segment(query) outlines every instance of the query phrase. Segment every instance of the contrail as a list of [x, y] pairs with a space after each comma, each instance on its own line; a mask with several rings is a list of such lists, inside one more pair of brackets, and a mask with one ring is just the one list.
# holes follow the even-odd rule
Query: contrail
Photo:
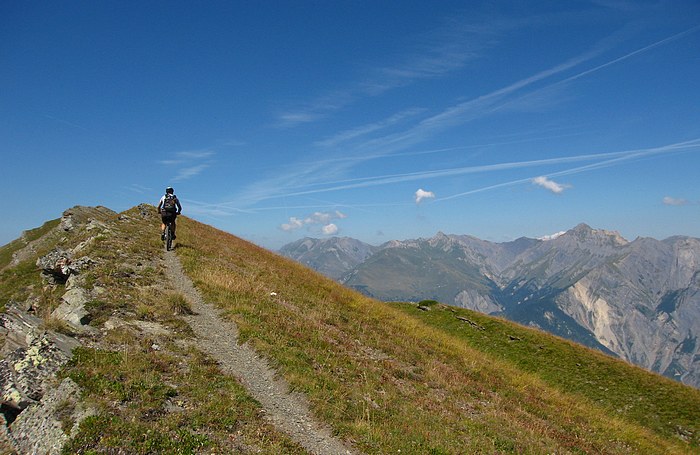
[[[608, 167], [637, 158], [678, 151], [700, 147], [700, 139], [693, 140], [656, 148], [643, 150], [607, 154], [608, 158], [618, 153], [619, 156], [591, 164], [553, 173], [543, 174], [547, 177], [553, 177], [576, 174]], [[530, 182], [535, 177], [528, 177], [472, 190], [437, 199], [433, 202], [438, 202], [445, 201], [489, 190]], [[607, 155], [601, 153], [601, 157]]]
[[432, 171], [424, 171], [420, 172], [388, 175], [353, 179], [347, 184], [287, 193], [284, 196], [298, 196], [317, 193], [384, 185], [419, 180], [454, 176], [475, 173], [489, 172], [528, 167], [532, 167], [602, 159], [609, 159], [613, 161], [628, 160], [633, 158], [685, 150], [689, 151], [700, 147], [700, 139], [677, 143], [655, 148], [596, 154], [589, 154], [567, 157], [504, 163], [488, 165], [455, 168]]

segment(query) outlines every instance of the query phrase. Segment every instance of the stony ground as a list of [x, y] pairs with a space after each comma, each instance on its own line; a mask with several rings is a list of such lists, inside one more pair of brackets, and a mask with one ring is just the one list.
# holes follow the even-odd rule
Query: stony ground
[[[36, 402], [23, 409], [17, 420], [8, 424], [0, 413], [0, 453], [61, 453], [61, 447], [77, 433], [79, 424], [86, 416], [95, 414], [91, 407], [87, 413], [77, 402], [79, 387], [67, 377], [60, 385], [54, 376], [70, 357], [70, 348], [86, 343], [91, 347], [109, 349], [109, 343], [102, 345], [105, 334], [131, 334], [139, 339], [146, 338], [158, 341], [158, 350], [164, 349], [167, 340], [173, 337], [172, 329], [158, 322], [135, 319], [123, 310], [110, 310], [101, 330], [87, 325], [80, 317], [54, 316], [73, 332], [84, 336], [80, 340], [45, 330], [43, 319], [28, 315], [29, 304], [16, 303], [0, 314], [0, 345], [3, 349], [0, 373], [10, 371], [17, 360], [7, 354], [26, 357], [36, 350], [43, 355], [41, 362], [28, 362], [38, 367], [22, 369], [23, 375], [0, 375], [0, 387], [4, 397], [17, 386], [24, 395], [36, 396]], [[175, 291], [186, 299], [193, 314], [182, 316], [192, 329], [194, 337], [187, 337], [185, 343], [213, 358], [223, 373], [237, 379], [260, 405], [264, 419], [310, 454], [354, 454], [358, 452], [333, 436], [331, 430], [313, 418], [305, 396], [292, 392], [286, 382], [248, 345], [238, 343], [238, 329], [234, 323], [222, 317], [214, 306], [205, 302], [189, 278], [184, 273], [175, 251], [161, 253], [166, 275]], [[36, 255], [59, 242], [72, 246], [71, 236], [84, 234], [89, 238], [74, 249], [55, 249], [37, 262], [37, 268], [51, 271], [58, 262], [78, 267], [80, 260], [62, 261], [63, 257], [80, 256], [83, 248], [101, 234], [106, 239], [113, 239], [117, 235], [109, 229], [117, 216], [114, 212], [103, 213], [99, 208], [76, 208], [65, 212], [60, 224], [37, 239], [22, 239], [21, 248], [14, 252], [9, 268]], [[90, 291], [84, 289], [87, 273], [66, 271], [67, 279], [57, 283], [44, 281], [44, 287], [59, 296], [59, 309], [71, 303], [70, 292], [79, 291], [85, 294], [74, 313], [85, 316], [85, 302], [100, 298], [106, 292], [104, 287], [94, 283]], [[159, 269], [159, 259], [148, 261], [131, 253], [127, 254], [119, 250], [117, 260], [133, 260], [139, 264], [124, 264], [116, 268], [129, 273], [120, 280], [129, 295], [120, 296], [117, 300], [128, 300], [132, 294], [139, 295], [139, 287], [132, 284], [136, 271], [147, 268]], [[67, 354], [48, 365], [48, 352], [61, 352], [59, 340], [71, 339], [75, 343], [66, 349]], [[49, 390], [72, 386], [70, 392], [59, 393], [55, 399], [41, 387], [34, 393], [40, 382]], [[73, 396], [70, 419], [65, 416], [68, 397]], [[39, 380], [25, 372], [34, 369], [45, 374]], [[119, 216], [118, 223], [133, 223], [128, 216]], [[144, 219], [151, 213], [145, 208], [137, 215]], [[74, 428], [61, 428], [66, 425], [61, 419], [72, 422]], [[84, 268], [89, 271], [96, 263], [91, 260]], [[249, 447], [250, 451], [266, 450], [264, 444], [261, 448]], [[33, 385], [21, 382], [26, 376]], [[17, 338], [19, 344], [8, 342]], [[40, 273], [36, 268], [29, 274]], [[105, 278], [98, 273], [98, 280]]]
[[165, 252], [165, 259], [168, 275], [174, 288], [186, 296], [190, 303], [194, 314], [186, 317], [197, 338], [197, 348], [205, 352], [217, 360], [222, 371], [239, 379], [249, 392], [261, 405], [269, 419], [277, 429], [285, 433], [311, 453], [333, 455], [357, 453], [332, 435], [329, 429], [323, 426], [312, 417], [307, 401], [303, 395], [291, 392], [285, 381], [276, 375], [274, 370], [246, 344], [238, 344], [238, 331], [234, 322], [222, 319], [217, 309], [203, 300], [189, 278], [185, 275], [175, 252]]

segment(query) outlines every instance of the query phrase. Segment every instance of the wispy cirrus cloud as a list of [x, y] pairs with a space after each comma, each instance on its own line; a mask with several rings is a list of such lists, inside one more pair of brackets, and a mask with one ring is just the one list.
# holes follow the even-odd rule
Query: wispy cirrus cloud
[[[578, 172], [592, 169], [596, 166], [610, 166], [646, 153], [664, 153], [677, 147], [696, 147], [688, 143], [671, 145], [639, 152], [619, 152], [608, 154], [595, 154], [520, 162], [416, 172], [392, 175], [362, 177], [351, 179], [344, 178], [350, 169], [368, 160], [393, 155], [426, 140], [447, 129], [479, 119], [505, 109], [528, 96], [557, 88], [696, 31], [697, 27], [668, 37], [588, 69], [583, 69], [572, 75], [565, 75], [608, 50], [608, 39], [593, 46], [590, 50], [544, 70], [486, 94], [453, 105], [421, 120], [399, 132], [367, 138], [371, 134], [399, 124], [409, 117], [398, 114], [384, 120], [346, 131], [321, 141], [328, 145], [343, 144], [347, 141], [364, 138], [364, 142], [354, 144], [343, 150], [344, 156], [338, 159], [326, 156], [319, 160], [300, 162], [287, 168], [287, 172], [262, 179], [244, 188], [235, 200], [223, 203], [231, 207], [251, 207], [263, 201], [284, 196], [296, 196], [382, 185], [428, 178], [445, 177], [469, 173], [492, 171], [520, 167], [541, 166], [599, 159], [604, 161], [574, 169]], [[464, 192], [438, 199], [443, 200], [471, 193]], [[535, 176], [522, 180], [529, 183]], [[411, 112], [415, 117], [421, 114]]]
[[[297, 196], [318, 193], [401, 183], [420, 180], [451, 177], [462, 175], [489, 172], [494, 172], [521, 168], [551, 166], [577, 162], [594, 161], [593, 163], [563, 171], [547, 174], [545, 178], [567, 175], [609, 167], [657, 155], [667, 155], [684, 152], [700, 152], [700, 138], [693, 140], [670, 144], [658, 147], [594, 154], [585, 154], [536, 160], [508, 162], [487, 165], [450, 168], [430, 171], [425, 171], [351, 179], [335, 182], [328, 182], [328, 186], [317, 188], [301, 189], [295, 192], [287, 192], [285, 196]], [[438, 199], [445, 200], [472, 193], [467, 192]], [[531, 182], [534, 176], [516, 181], [518, 183]]]
[[[255, 191], [250, 191], [233, 200], [219, 203], [202, 203], [197, 206], [203, 211], [215, 211], [230, 214], [241, 212], [255, 212], [263, 210], [282, 210], [319, 207], [319, 205], [309, 205], [292, 207], [284, 205], [253, 208], [252, 206], [261, 202], [284, 197], [306, 196], [331, 192], [398, 184], [407, 182], [449, 178], [464, 175], [504, 171], [516, 169], [555, 166], [572, 163], [591, 162], [587, 164], [544, 175], [541, 174], [469, 190], [445, 196], [435, 198], [435, 202], [442, 202], [500, 188], [527, 183], [532, 184], [533, 179], [539, 176], [549, 179], [607, 168], [654, 156], [671, 155], [677, 153], [700, 153], [700, 138], [656, 147], [594, 154], [585, 154], [536, 160], [516, 161], [477, 166], [456, 167], [429, 171], [424, 171], [336, 180], [315, 179], [305, 183], [303, 178], [298, 180], [282, 176], [274, 183], [270, 180], [258, 184]], [[353, 207], [378, 207], [408, 205], [402, 202], [381, 204], [372, 203], [353, 205]], [[275, 183], [289, 183], [294, 180], [294, 184], [287, 187], [274, 187]], [[295, 225], [290, 218], [290, 227]]]
[[[304, 163], [294, 166], [284, 175], [278, 175], [255, 183], [243, 190], [238, 199], [240, 204], [253, 205], [260, 201], [279, 196], [304, 194], [308, 192], [289, 192], [289, 189], [326, 183], [364, 160], [356, 157], [372, 150], [381, 151], [372, 158], [397, 152], [424, 140], [429, 137], [450, 127], [478, 118], [498, 108], [497, 103], [508, 95], [541, 80], [569, 69], [597, 55], [598, 50], [594, 50], [571, 59], [563, 63], [495, 91], [468, 101], [460, 103], [447, 109], [440, 113], [419, 121], [416, 125], [400, 132], [369, 139], [344, 152], [356, 158], [350, 160], [346, 158], [329, 167], [327, 160]], [[388, 118], [382, 121], [342, 133], [327, 140], [326, 144], [337, 144], [352, 138], [357, 138], [396, 123], [412, 115], [418, 115], [418, 112], [409, 110]], [[337, 188], [344, 189], [361, 186], [352, 185]], [[323, 190], [312, 190], [308, 193], [318, 192]]]
[[[694, 140], [677, 143], [659, 147], [606, 154], [609, 158], [590, 164], [548, 174], [547, 178], [578, 174], [595, 170], [607, 168], [640, 159], [662, 154], [670, 154], [682, 152], [700, 152], [700, 138]], [[463, 192], [439, 199], [439, 201], [443, 201], [462, 197], [482, 192], [505, 187], [522, 184], [528, 182], [532, 182], [533, 177], [528, 178], [519, 179], [479, 188]]]
[[128, 187], [127, 187], [130, 191], [141, 194], [152, 193], [154, 189], [138, 184], [133, 183]]
[[211, 165], [211, 159], [216, 153], [211, 150], [204, 149], [198, 150], [182, 151], [174, 153], [172, 158], [164, 160], [160, 160], [159, 163], [167, 166], [178, 167], [173, 182], [179, 182], [191, 178], [200, 174]]
[[479, 57], [484, 50], [495, 44], [498, 35], [506, 29], [517, 26], [514, 22], [505, 22], [495, 21], [486, 26], [481, 25], [465, 24], [460, 20], [447, 20], [441, 27], [417, 37], [411, 49], [395, 57], [393, 63], [364, 70], [364, 75], [359, 77], [359, 81], [351, 82], [344, 88], [329, 92], [297, 108], [284, 111], [278, 115], [278, 124], [283, 127], [293, 127], [301, 124], [313, 122], [356, 102], [360, 99], [377, 96], [394, 89], [410, 85], [420, 80], [438, 78], [449, 73], [462, 69], [470, 61]]
[[335, 134], [334, 136], [316, 142], [314, 145], [322, 147], [334, 147], [341, 144], [396, 125], [405, 120], [425, 112], [425, 109], [419, 108], [411, 108], [399, 112], [379, 121], [361, 126]]
[[544, 106], [550, 107], [567, 98], [561, 90], [564, 86], [582, 78], [679, 39], [700, 30], [700, 26], [696, 26], [639, 48], [635, 50], [592, 67], [559, 79], [555, 79], [603, 54], [615, 40], [614, 36], [602, 40], [594, 45], [587, 51], [566, 61], [489, 93], [456, 104], [446, 108], [440, 112], [424, 119], [403, 131], [371, 139], [357, 147], [363, 150], [382, 150], [385, 154], [404, 149], [426, 140], [447, 129], [489, 116], [508, 109], [531, 110], [540, 110]]
[[688, 205], [689, 201], [685, 199], [681, 198], [676, 198], [668, 196], [667, 196], [663, 198], [663, 203], [664, 205], [675, 206], [679, 206]]
[[189, 167], [186, 167], [179, 170], [176, 176], [172, 181], [179, 182], [191, 178], [201, 173], [211, 165], [208, 164], [200, 164]]

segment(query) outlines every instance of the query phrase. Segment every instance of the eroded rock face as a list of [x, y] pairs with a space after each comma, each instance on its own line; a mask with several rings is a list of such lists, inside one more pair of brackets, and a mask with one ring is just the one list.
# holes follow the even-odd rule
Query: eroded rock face
[[57, 248], [46, 255], [37, 259], [36, 264], [42, 271], [43, 276], [52, 284], [65, 284], [69, 277], [78, 274], [82, 270], [94, 263], [92, 259], [86, 256], [73, 260], [74, 252]]
[[61, 219], [60, 227], [65, 231], [71, 231], [76, 228], [76, 226], [94, 222], [103, 222], [117, 217], [117, 213], [105, 207], [100, 206], [94, 207], [76, 206], [65, 211]]
[[[81, 344], [77, 339], [46, 329], [45, 321], [35, 316], [39, 301], [35, 294], [23, 302], [8, 302], [4, 312], [0, 314], [0, 453], [58, 454], [69, 438], [77, 433], [79, 422], [95, 412], [86, 410], [80, 399], [80, 388], [71, 379], [57, 380], [57, 372], [71, 359], [73, 350]], [[84, 306], [103, 288], [96, 287], [91, 291], [85, 289], [85, 277], [82, 272], [93, 265], [94, 261], [85, 254], [98, 236], [111, 233], [111, 223], [118, 218], [116, 213], [103, 207], [75, 207], [64, 212], [60, 225], [52, 229], [42, 237], [28, 244], [17, 253], [11, 266], [28, 259], [35, 260], [45, 283], [49, 283], [54, 291], [65, 289], [60, 305], [52, 312], [52, 318], [65, 322], [75, 334], [92, 335], [99, 334], [99, 330], [88, 325], [90, 315]], [[44, 251], [59, 244], [65, 245], [72, 236], [69, 231], [87, 236], [85, 240], [72, 249], [58, 247], [37, 259], [37, 251]]]
[[89, 322], [89, 314], [84, 305], [90, 300], [90, 296], [88, 292], [82, 288], [78, 287], [73, 287], [64, 294], [62, 298], [62, 303], [52, 312], [51, 317], [67, 322], [73, 328], [82, 332], [84, 328]]
[[0, 315], [0, 332], [3, 336], [4, 343], [0, 352], [0, 387], [2, 410], [0, 417], [0, 448], [25, 453], [58, 454], [69, 437], [70, 429], [62, 428], [61, 421], [75, 422], [74, 428], [88, 413], [80, 409], [78, 385], [66, 378], [57, 388], [55, 376], [59, 369], [71, 358], [73, 349], [80, 345], [79, 340], [43, 329], [42, 320], [22, 310], [21, 305], [13, 304], [8, 307], [6, 312]]
[[80, 344], [76, 339], [67, 336], [42, 329], [42, 324], [41, 320], [14, 307], [9, 307], [6, 313], [0, 315], [0, 326], [5, 334], [5, 342], [2, 350], [3, 358], [0, 362], [0, 393], [2, 393], [2, 403], [13, 408], [21, 410], [40, 400], [44, 394], [43, 382], [54, 375], [71, 357], [73, 349]]
[[5, 437], [19, 453], [44, 454], [60, 454], [64, 445], [76, 434], [80, 423], [88, 416], [96, 414], [95, 410], [83, 409], [80, 403], [80, 387], [69, 378], [65, 378], [58, 386], [49, 388], [41, 401], [38, 405], [32, 406], [20, 414], [7, 431]]
[[65, 283], [72, 271], [70, 265], [72, 260], [71, 253], [62, 249], [55, 249], [46, 255], [37, 259], [36, 266], [42, 269], [44, 276], [54, 283]]

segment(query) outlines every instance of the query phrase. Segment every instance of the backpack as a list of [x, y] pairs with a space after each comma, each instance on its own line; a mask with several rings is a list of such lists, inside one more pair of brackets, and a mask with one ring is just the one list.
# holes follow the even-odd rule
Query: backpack
[[175, 195], [171, 194], [166, 194], [163, 203], [162, 208], [164, 212], [172, 213], [177, 212], [176, 198]]

